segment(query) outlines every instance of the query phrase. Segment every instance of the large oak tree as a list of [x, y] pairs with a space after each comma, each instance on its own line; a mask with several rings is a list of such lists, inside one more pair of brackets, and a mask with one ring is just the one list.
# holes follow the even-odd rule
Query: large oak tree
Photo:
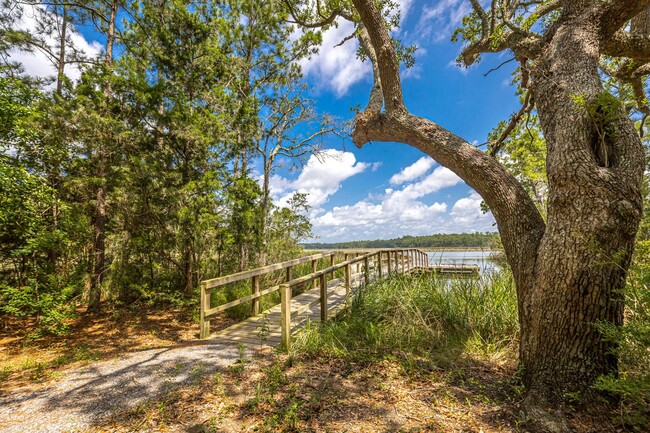
[[354, 8], [345, 9], [341, 2], [316, 4], [311, 12], [293, 5], [293, 17], [297, 22], [328, 25], [338, 16], [358, 22], [356, 33], [364, 53], [373, 62], [374, 83], [368, 105], [356, 116], [352, 138], [358, 148], [373, 141], [400, 142], [416, 147], [456, 173], [482, 196], [493, 212], [517, 286], [521, 332], [520, 359], [529, 402], [559, 404], [569, 395], [588, 392], [596, 377], [618, 370], [611, 344], [601, 337], [595, 325], [601, 321], [620, 325], [623, 320], [623, 289], [642, 209], [641, 187], [644, 163], [643, 147], [630, 113], [604, 86], [604, 71], [635, 85], [641, 112], [646, 113], [643, 84], [650, 61], [650, 39], [647, 27], [639, 25], [640, 17], [645, 17], [650, 0], [494, 0], [490, 2], [470, 1], [474, 11], [464, 21], [460, 34], [467, 42], [460, 59], [469, 66], [484, 53], [509, 50], [520, 64], [525, 105], [522, 112], [535, 109], [547, 144], [546, 167], [549, 186], [546, 222], [521, 183], [493, 156], [501, 144], [493, 143], [492, 152], [484, 152], [431, 120], [412, 115], [406, 107], [401, 87], [399, 52], [391, 37], [384, 1], [352, 0]]

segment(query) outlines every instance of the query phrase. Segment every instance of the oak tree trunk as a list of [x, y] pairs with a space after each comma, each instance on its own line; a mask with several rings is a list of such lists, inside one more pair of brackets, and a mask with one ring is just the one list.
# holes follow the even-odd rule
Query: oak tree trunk
[[[532, 92], [547, 146], [547, 170], [549, 189], [546, 223], [520, 184], [498, 161], [432, 121], [412, 115], [404, 105], [399, 74], [399, 64], [383, 17], [373, 0], [353, 0], [372, 43], [363, 45], [374, 65], [375, 82], [368, 106], [356, 116], [352, 138], [358, 147], [373, 141], [402, 142], [418, 148], [458, 175], [481, 195], [493, 212], [516, 283], [521, 333], [520, 361], [531, 407], [543, 408], [564, 403], [569, 395], [589, 393], [594, 380], [602, 374], [616, 373], [617, 365], [610, 342], [604, 340], [596, 327], [600, 321], [620, 326], [623, 319], [623, 289], [642, 209], [641, 189], [644, 164], [644, 155], [640, 139], [631, 121], [614, 96], [604, 91], [598, 67], [601, 54], [613, 48], [612, 35], [648, 6], [648, 1], [626, 2], [596, 2], [592, 0], [549, 2], [555, 8], [562, 8], [561, 17], [548, 29], [548, 38], [525, 37], [514, 31], [510, 36], [517, 58], [531, 73], [527, 88]], [[487, 38], [464, 50], [463, 56], [471, 63], [483, 49], [491, 49], [491, 39]], [[477, 1], [473, 5], [483, 16], [485, 36], [490, 30], [487, 16]]]
[[548, 149], [547, 170], [549, 185], [548, 219], [537, 255], [531, 263], [534, 276], [532, 284], [520, 288], [521, 345], [520, 360], [524, 370], [524, 382], [535, 398], [542, 396], [550, 403], [564, 402], [568, 393], [588, 392], [598, 375], [617, 372], [617, 362], [611, 351], [611, 343], [603, 339], [596, 325], [603, 322], [621, 325], [623, 320], [623, 289], [641, 213], [642, 200], [641, 187], [644, 160], [639, 138], [632, 123], [613, 98], [604, 93], [598, 69], [599, 43], [596, 24], [587, 17], [577, 15], [574, 20], [564, 22], [543, 55], [536, 62], [532, 88]]

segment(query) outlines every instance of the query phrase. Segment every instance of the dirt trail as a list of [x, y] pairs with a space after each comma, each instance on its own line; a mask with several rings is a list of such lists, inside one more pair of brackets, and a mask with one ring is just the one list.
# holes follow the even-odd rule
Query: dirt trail
[[8, 392], [0, 396], [0, 433], [40, 433], [81, 431], [117, 411], [131, 408], [147, 400], [161, 395], [181, 385], [197, 381], [206, 375], [222, 370], [239, 359], [239, 350], [235, 344], [209, 340], [199, 343], [180, 347], [161, 348], [132, 353], [121, 358], [94, 363], [84, 367], [64, 372], [62, 378], [53, 385], [35, 392], [25, 391]]

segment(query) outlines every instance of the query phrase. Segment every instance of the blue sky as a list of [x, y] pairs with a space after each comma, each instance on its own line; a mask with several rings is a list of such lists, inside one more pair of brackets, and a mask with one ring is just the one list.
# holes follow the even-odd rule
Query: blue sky
[[[420, 235], [495, 230], [493, 217], [480, 211], [480, 197], [452, 173], [416, 149], [397, 143], [371, 143], [358, 150], [348, 138], [333, 136], [325, 139], [323, 146], [328, 157], [321, 162], [313, 156], [302, 168], [291, 171], [279, 169], [272, 178], [272, 194], [276, 202], [282, 205], [295, 191], [306, 192], [312, 208], [309, 215], [318, 241], [327, 242], [350, 240], [391, 238], [406, 235]], [[474, 144], [485, 143], [488, 133], [520, 107], [510, 83], [513, 62], [485, 76], [486, 72], [508, 59], [508, 54], [489, 56], [470, 69], [461, 69], [454, 64], [462, 45], [450, 43], [450, 36], [470, 7], [469, 0], [399, 0], [402, 12], [402, 26], [396, 34], [404, 43], [417, 45], [416, 66], [402, 74], [405, 102], [410, 112], [434, 121]], [[351, 107], [366, 105], [372, 79], [370, 66], [356, 59], [357, 44], [354, 39], [339, 47], [334, 47], [352, 31], [350, 23], [341, 22], [339, 27], [326, 32], [320, 53], [302, 62], [303, 72], [318, 111], [346, 120], [352, 120]], [[76, 45], [89, 54], [100, 53], [102, 44], [95, 41], [96, 35], [84, 28], [74, 35]], [[51, 70], [38, 55], [15, 54], [25, 64], [27, 72], [42, 76], [51, 74]], [[67, 72], [73, 78], [78, 77], [78, 71], [72, 69]], [[26, 17], [23, 27], [28, 28], [34, 24]]]
[[[492, 216], [481, 213], [479, 196], [451, 172], [441, 167], [418, 150], [400, 143], [372, 143], [359, 150], [347, 139], [332, 138], [324, 143], [334, 157], [321, 164], [314, 158], [299, 172], [279, 172], [274, 178], [274, 196], [281, 204], [294, 191], [307, 192], [313, 208], [310, 216], [320, 242], [349, 240], [390, 238], [402, 236], [496, 230]], [[403, 73], [404, 102], [412, 113], [430, 119], [475, 144], [485, 143], [489, 131], [519, 109], [519, 103], [510, 84], [514, 64], [508, 64], [484, 77], [486, 72], [508, 59], [507, 54], [488, 57], [470, 69], [459, 69], [454, 62], [462, 46], [450, 42], [451, 34], [470, 7], [469, 0], [450, 0], [430, 1], [402, 0], [402, 25], [398, 35], [406, 44], [417, 44], [416, 67]], [[341, 47], [332, 48], [351, 32], [351, 26], [343, 24], [325, 35], [323, 45], [318, 55], [303, 63], [303, 70], [319, 110], [346, 119], [352, 119], [351, 107], [366, 104], [372, 79], [370, 67], [354, 59], [357, 46], [352, 40]]]

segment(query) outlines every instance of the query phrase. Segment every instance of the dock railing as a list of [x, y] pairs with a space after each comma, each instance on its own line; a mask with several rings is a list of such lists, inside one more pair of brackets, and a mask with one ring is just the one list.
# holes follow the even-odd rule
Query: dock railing
[[[292, 316], [300, 314], [315, 304], [320, 303], [321, 322], [328, 320], [328, 274], [332, 280], [337, 270], [344, 269], [343, 283], [346, 291], [346, 303], [349, 301], [352, 289], [352, 279], [360, 276], [366, 285], [372, 280], [398, 272], [409, 272], [414, 269], [428, 267], [428, 257], [426, 253], [414, 248], [407, 249], [385, 249], [368, 252], [351, 250], [326, 252], [204, 281], [201, 282], [200, 293], [200, 339], [207, 338], [210, 334], [210, 318], [218, 313], [246, 302], [252, 302], [251, 313], [255, 316], [259, 314], [259, 299], [263, 296], [280, 290], [281, 320], [280, 324], [282, 344], [287, 349], [290, 345]], [[211, 290], [218, 289], [226, 284], [251, 279], [251, 294], [215, 307], [211, 308], [210, 299]], [[317, 300], [294, 311], [291, 310], [292, 288], [304, 284], [309, 284], [314, 288], [320, 285], [320, 296]], [[260, 289], [260, 277], [266, 274], [286, 268], [286, 282], [264, 289]], [[312, 272], [304, 276], [292, 278], [292, 268], [310, 261], [312, 265]], [[330, 266], [321, 270], [317, 270], [318, 259], [330, 258]], [[335, 263], [337, 256], [345, 258], [341, 263]]]

